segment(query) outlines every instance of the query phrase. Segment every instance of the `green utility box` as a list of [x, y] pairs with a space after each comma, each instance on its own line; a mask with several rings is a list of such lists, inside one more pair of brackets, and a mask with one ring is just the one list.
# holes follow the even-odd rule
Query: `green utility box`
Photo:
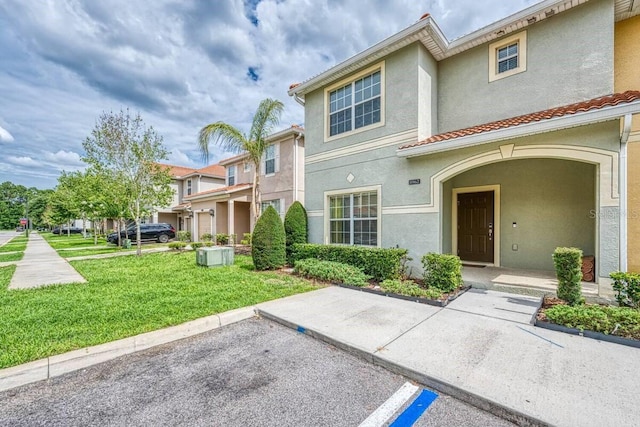
[[196, 261], [198, 265], [212, 267], [232, 265], [234, 262], [234, 251], [232, 247], [206, 247], [202, 248], [198, 248], [196, 252]]
[[123, 239], [122, 242], [122, 248], [126, 249], [130, 249], [132, 245], [132, 243], [131, 239]]

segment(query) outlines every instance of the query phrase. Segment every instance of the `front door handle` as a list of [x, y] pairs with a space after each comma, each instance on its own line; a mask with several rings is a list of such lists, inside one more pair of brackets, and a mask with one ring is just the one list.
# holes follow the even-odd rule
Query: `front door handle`
[[489, 239], [490, 241], [492, 240], [493, 230], [494, 229], [490, 228], [488, 234]]

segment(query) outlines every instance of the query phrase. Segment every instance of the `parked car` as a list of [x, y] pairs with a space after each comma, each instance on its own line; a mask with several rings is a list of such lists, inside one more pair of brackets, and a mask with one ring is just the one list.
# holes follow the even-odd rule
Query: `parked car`
[[[175, 229], [171, 224], [165, 223], [148, 223], [140, 225], [141, 241], [155, 240], [161, 243], [166, 243], [171, 239], [175, 238]], [[126, 230], [120, 231], [120, 238], [125, 239], [127, 238], [136, 241], [136, 229], [135, 225], [129, 225]], [[107, 237], [107, 241], [114, 244], [118, 243], [118, 232], [112, 232]]]
[[20, 226], [18, 226], [15, 231], [17, 232], [21, 232], [25, 231], [24, 227]]
[[82, 228], [78, 227], [65, 227], [59, 228], [61, 227], [55, 227], [52, 231], [53, 234], [61, 234], [63, 235], [68, 233], [73, 234], [79, 234], [83, 232]]

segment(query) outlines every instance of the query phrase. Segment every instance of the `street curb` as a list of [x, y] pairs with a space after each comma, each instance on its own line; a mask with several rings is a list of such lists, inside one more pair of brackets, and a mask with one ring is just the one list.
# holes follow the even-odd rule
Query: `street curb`
[[463, 389], [457, 386], [450, 384], [443, 380], [414, 370], [357, 346], [337, 340], [324, 334], [289, 321], [264, 311], [258, 307], [254, 310], [258, 316], [273, 321], [331, 345], [368, 362], [403, 376], [436, 391], [446, 394], [520, 426], [539, 426], [546, 427], [551, 425], [535, 417]]
[[94, 365], [126, 355], [164, 344], [193, 336], [244, 320], [254, 317], [256, 313], [254, 307], [245, 307], [205, 317], [162, 329], [145, 333], [111, 342], [72, 351], [0, 370], [0, 392], [38, 381], [45, 380]]

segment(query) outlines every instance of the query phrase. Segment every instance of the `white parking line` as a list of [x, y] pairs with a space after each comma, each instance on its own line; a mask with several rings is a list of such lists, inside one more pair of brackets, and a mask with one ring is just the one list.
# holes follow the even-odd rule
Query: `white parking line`
[[389, 419], [414, 395], [418, 390], [420, 388], [408, 382], [405, 383], [405, 384], [375, 411], [361, 423], [359, 427], [378, 427], [382, 426], [389, 421]]

